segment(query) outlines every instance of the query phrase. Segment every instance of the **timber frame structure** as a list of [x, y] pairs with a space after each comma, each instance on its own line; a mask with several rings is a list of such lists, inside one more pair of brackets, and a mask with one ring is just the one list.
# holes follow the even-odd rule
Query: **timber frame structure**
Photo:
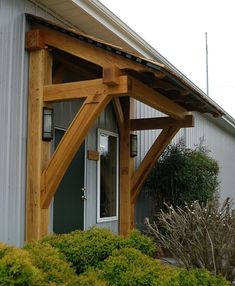
[[[134, 226], [134, 206], [139, 193], [146, 179], [154, 164], [178, 131], [182, 128], [195, 126], [191, 111], [207, 112], [219, 117], [223, 113], [205, 98], [200, 97], [195, 90], [192, 90], [173, 73], [160, 64], [143, 58], [137, 54], [125, 52], [119, 48], [74, 31], [32, 16], [27, 17], [32, 23], [32, 30], [26, 33], [26, 48], [29, 52], [29, 86], [28, 119], [27, 192], [26, 229], [26, 241], [36, 240], [47, 234], [49, 227], [49, 206], [62, 178], [93, 124], [108, 104], [112, 102], [120, 134], [120, 191], [120, 215], [119, 228], [120, 234], [127, 235]], [[82, 106], [75, 117], [52, 156], [50, 143], [42, 141], [42, 110], [44, 106], [49, 106], [54, 102], [74, 100], [80, 100], [84, 100]], [[139, 130], [148, 130], [151, 129], [163, 129], [136, 171], [133, 167], [133, 160], [130, 156], [130, 133]], [[164, 113], [167, 117], [143, 119], [134, 118], [131, 111], [132, 99], [140, 101]], [[65, 68], [74, 69], [85, 76], [81, 81], [63, 83]]]

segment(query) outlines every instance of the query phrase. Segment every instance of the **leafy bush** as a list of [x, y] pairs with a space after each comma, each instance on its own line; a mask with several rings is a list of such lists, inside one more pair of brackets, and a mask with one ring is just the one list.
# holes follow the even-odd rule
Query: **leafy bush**
[[75, 281], [76, 277], [74, 270], [71, 266], [66, 260], [63, 254], [62, 255], [59, 251], [48, 244], [41, 244], [37, 242], [33, 242], [35, 243], [30, 243], [25, 246], [25, 248], [29, 253], [33, 264], [43, 272], [43, 276], [45, 284], [66, 285], [71, 282]]
[[108, 284], [106, 281], [101, 278], [102, 274], [100, 270], [96, 269], [89, 269], [84, 273], [78, 276], [78, 278], [75, 284], [71, 285], [72, 286], [107, 286]]
[[[215, 200], [207, 203], [205, 206], [201, 206], [197, 201], [183, 208], [178, 208], [168, 207], [168, 212], [161, 212], [158, 218], [158, 224], [148, 225], [158, 244], [169, 251], [172, 255], [179, 263], [184, 265], [188, 269], [194, 267], [205, 268], [211, 271], [215, 274], [220, 273], [225, 277], [232, 281], [235, 277], [235, 267], [235, 213], [232, 209], [232, 201], [228, 199], [221, 205]], [[165, 231], [159, 231], [161, 227]]]
[[207, 200], [211, 200], [218, 188], [218, 175], [219, 169], [218, 164], [214, 159], [210, 157], [205, 147], [200, 146], [194, 150], [188, 149], [182, 144], [170, 145], [164, 152], [159, 161], [155, 165], [145, 185], [145, 186], [155, 198], [157, 210], [164, 209], [164, 202], [170, 205], [183, 207], [185, 202], [191, 203], [195, 200], [206, 203]]
[[76, 270], [76, 273], [79, 274], [83, 272], [88, 268], [92, 266], [96, 266], [102, 261], [111, 255], [114, 250], [122, 248], [131, 247], [138, 249], [144, 253], [153, 256], [156, 250], [155, 244], [152, 239], [143, 235], [138, 231], [132, 232], [126, 239], [120, 236], [113, 234], [110, 230], [102, 228], [92, 228], [83, 232], [79, 231], [75, 231], [69, 234], [62, 235], [56, 236], [50, 236], [42, 240], [42, 243], [48, 243], [54, 247], [55, 247], [66, 256], [67, 260], [72, 263]]
[[76, 273], [79, 274], [85, 271], [88, 267], [93, 266], [97, 266], [99, 263], [112, 254], [112, 251], [120, 247], [122, 239], [120, 236], [115, 235], [110, 231], [106, 229], [96, 228], [91, 229], [83, 232], [79, 231], [75, 231], [69, 234], [51, 237], [44, 239], [43, 242], [46, 242], [59, 249], [66, 257], [68, 261], [72, 263], [76, 270]]
[[36, 267], [32, 265], [29, 254], [24, 250], [6, 246], [2, 244], [0, 246], [0, 251], [1, 255], [0, 260], [0, 285], [5, 286], [14, 286], [12, 285], [21, 286], [43, 286], [42, 274]]
[[164, 286], [168, 285], [171, 286], [228, 286], [229, 284], [225, 279], [220, 276], [215, 276], [205, 269], [196, 269], [188, 271], [184, 269], [167, 266], [162, 264], [157, 260], [143, 254], [139, 251], [134, 249], [123, 249], [114, 251], [112, 256], [103, 261], [100, 265], [100, 270], [99, 277], [103, 277], [103, 279], [107, 281], [108, 285], [112, 286], [117, 285], [121, 286], [134, 285], [149, 286], [153, 285]]
[[152, 238], [145, 235], [142, 235], [140, 231], [136, 230], [135, 230], [130, 233], [130, 234], [125, 240], [124, 238], [121, 244], [121, 248], [133, 248], [139, 250], [144, 254], [148, 255], [149, 256], [154, 256], [156, 252], [156, 246]]

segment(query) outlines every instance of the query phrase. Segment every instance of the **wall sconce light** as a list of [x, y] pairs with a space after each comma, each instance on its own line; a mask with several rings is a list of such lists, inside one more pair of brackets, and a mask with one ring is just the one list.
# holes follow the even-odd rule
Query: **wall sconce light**
[[130, 134], [130, 156], [132, 157], [136, 157], [138, 154], [138, 150], [137, 139], [137, 135], [135, 134]]
[[51, 108], [44, 107], [43, 110], [43, 114], [42, 131], [42, 137], [43, 141], [51, 141], [53, 138], [54, 123], [53, 120], [53, 109]]

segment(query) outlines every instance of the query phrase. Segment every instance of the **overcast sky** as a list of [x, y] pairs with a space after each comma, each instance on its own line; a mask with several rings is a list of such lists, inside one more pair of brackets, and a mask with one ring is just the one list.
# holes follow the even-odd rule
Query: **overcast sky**
[[235, 75], [234, 71], [235, 67], [235, 0], [227, 0], [160, 0], [99, 0], [103, 4], [160, 53], [186, 76], [204, 91], [206, 91], [206, 55], [205, 32], [208, 32], [209, 68], [209, 96], [214, 100], [232, 116], [235, 118]]

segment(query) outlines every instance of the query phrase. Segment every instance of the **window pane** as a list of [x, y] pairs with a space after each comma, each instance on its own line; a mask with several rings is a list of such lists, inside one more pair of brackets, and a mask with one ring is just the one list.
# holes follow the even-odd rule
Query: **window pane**
[[104, 134], [100, 134], [100, 218], [112, 217], [117, 215], [116, 211], [117, 179], [117, 138], [113, 136]]

